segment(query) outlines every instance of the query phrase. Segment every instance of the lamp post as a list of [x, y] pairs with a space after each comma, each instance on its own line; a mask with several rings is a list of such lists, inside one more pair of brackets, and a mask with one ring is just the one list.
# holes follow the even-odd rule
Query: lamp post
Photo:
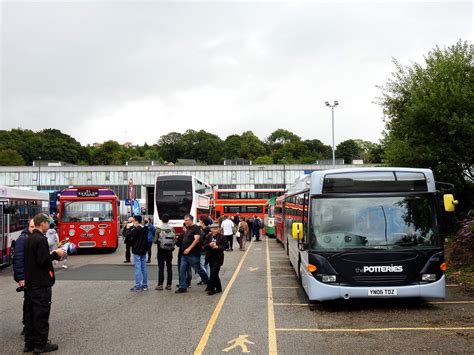
[[325, 105], [331, 108], [332, 114], [332, 162], [333, 168], [335, 165], [335, 150], [334, 131], [334, 108], [339, 105], [339, 103], [336, 99], [332, 105], [327, 101], [326, 100]]
[[41, 156], [39, 156], [38, 159], [38, 172], [39, 170], [38, 175], [38, 191], [40, 190], [41, 186], [41, 163], [40, 165]]

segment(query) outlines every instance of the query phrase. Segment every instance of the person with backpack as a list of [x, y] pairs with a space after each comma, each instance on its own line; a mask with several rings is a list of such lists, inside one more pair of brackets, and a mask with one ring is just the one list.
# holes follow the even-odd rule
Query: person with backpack
[[171, 290], [172, 276], [172, 262], [173, 254], [176, 244], [176, 234], [174, 228], [169, 223], [169, 215], [164, 213], [161, 220], [162, 224], [156, 230], [153, 241], [157, 246], [158, 268], [158, 284], [155, 288], [155, 290], [163, 290], [164, 274], [164, 268], [166, 262], [167, 278], [166, 290]]
[[246, 221], [246, 218], [245, 218], [241, 220], [238, 226], [238, 232], [240, 235], [240, 237], [239, 242], [240, 246], [239, 250], [244, 251], [245, 251], [245, 248], [248, 236], [249, 231], [249, 227]]
[[147, 240], [147, 245], [148, 247], [147, 251], [148, 255], [147, 263], [151, 262], [152, 251], [152, 247], [156, 231], [155, 227], [151, 221], [150, 218], [145, 218], [145, 225], [148, 229]]

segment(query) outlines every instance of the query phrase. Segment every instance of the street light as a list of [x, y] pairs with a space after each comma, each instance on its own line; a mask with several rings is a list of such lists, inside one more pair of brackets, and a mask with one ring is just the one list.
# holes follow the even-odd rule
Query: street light
[[339, 103], [336, 99], [332, 105], [327, 101], [326, 100], [325, 105], [331, 108], [332, 114], [332, 162], [333, 168], [335, 165], [335, 151], [334, 132], [334, 108], [339, 105]]
[[39, 170], [38, 177], [38, 192], [41, 188], [41, 163], [40, 165], [41, 156], [39, 156], [38, 159], [38, 172]]

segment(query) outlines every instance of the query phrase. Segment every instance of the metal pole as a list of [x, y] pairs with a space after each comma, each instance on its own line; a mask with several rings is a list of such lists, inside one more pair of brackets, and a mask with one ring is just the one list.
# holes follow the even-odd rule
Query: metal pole
[[332, 112], [332, 149], [332, 164], [334, 168], [335, 166], [335, 149], [334, 132], [334, 106], [331, 106]]
[[[40, 191], [41, 185], [41, 167], [39, 161], [38, 162], [38, 169], [39, 167], [38, 171], [39, 169], [38, 178], [38, 191]], [[38, 158], [41, 159], [41, 158], [42, 157]]]

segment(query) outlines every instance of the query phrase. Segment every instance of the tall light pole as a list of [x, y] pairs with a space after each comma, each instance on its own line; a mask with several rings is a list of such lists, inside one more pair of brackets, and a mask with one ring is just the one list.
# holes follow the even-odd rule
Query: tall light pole
[[335, 149], [334, 130], [334, 108], [339, 105], [339, 103], [336, 99], [332, 105], [327, 101], [326, 100], [325, 105], [331, 108], [332, 112], [332, 162], [333, 168], [335, 165]]
[[41, 188], [41, 168], [40, 164], [41, 156], [39, 156], [38, 159], [38, 192]]

